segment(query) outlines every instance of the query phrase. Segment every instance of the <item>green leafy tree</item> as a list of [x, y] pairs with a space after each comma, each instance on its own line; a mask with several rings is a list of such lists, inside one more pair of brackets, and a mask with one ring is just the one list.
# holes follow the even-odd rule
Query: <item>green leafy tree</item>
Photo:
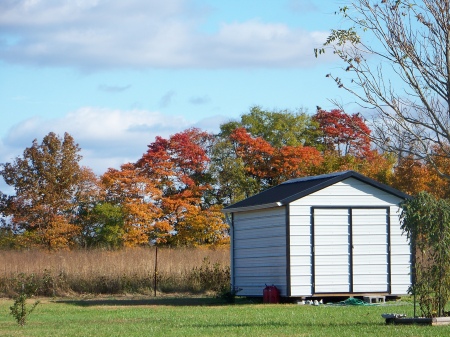
[[298, 145], [312, 146], [319, 145], [317, 139], [319, 135], [318, 124], [307, 114], [300, 110], [296, 111], [284, 110], [265, 110], [258, 106], [252, 106], [248, 114], [243, 114], [240, 121], [231, 121], [220, 126], [221, 131], [220, 135], [225, 138], [231, 135], [234, 130], [241, 127], [245, 128], [253, 137], [259, 137], [270, 143], [273, 147], [278, 148], [285, 146], [300, 146]]
[[16, 288], [17, 294], [14, 298], [14, 304], [10, 308], [10, 313], [15, 319], [19, 325], [24, 326], [29, 316], [40, 302], [41, 301], [35, 301], [33, 305], [29, 306], [27, 300], [35, 296], [39, 289], [39, 286], [36, 282], [34, 274], [27, 276], [24, 274], [19, 274], [17, 280]]
[[414, 265], [414, 280], [411, 290], [418, 298], [422, 314], [426, 317], [444, 316], [444, 309], [450, 297], [450, 202], [446, 200], [440, 199], [440, 200], [425, 192], [421, 192], [414, 198], [403, 202], [401, 206], [402, 210], [400, 218], [402, 222], [402, 228], [407, 234], [412, 244], [413, 253], [415, 254]]
[[89, 170], [78, 165], [81, 159], [79, 154], [80, 148], [67, 132], [62, 139], [54, 133], [50, 133], [43, 138], [41, 145], [35, 139], [30, 147], [25, 149], [22, 156], [16, 158], [14, 162], [2, 164], [0, 168], [0, 174], [8, 185], [14, 188], [15, 194], [8, 197], [3, 208], [3, 213], [17, 233], [23, 233], [23, 237], [28, 239], [30, 244], [37, 244], [51, 249], [64, 248], [75, 244], [82, 227], [76, 224], [79, 208], [77, 200], [84, 199], [83, 195], [86, 191], [83, 187], [88, 179], [94, 176]]
[[8, 223], [7, 219], [5, 215], [5, 212], [7, 204], [8, 196], [4, 194], [0, 191], [0, 248], [13, 248], [15, 245], [15, 238], [13, 234], [11, 226]]
[[84, 227], [84, 235], [87, 246], [94, 247], [105, 247], [117, 249], [123, 247], [124, 243], [124, 228], [125, 216], [121, 204], [113, 204], [106, 202], [101, 202], [94, 206], [89, 216], [89, 226]]
[[213, 203], [221, 205], [230, 204], [246, 198], [258, 193], [259, 189], [259, 184], [256, 178], [248, 176], [244, 160], [237, 155], [236, 150], [236, 144], [229, 138], [217, 137], [216, 141], [212, 147], [211, 152], [211, 159], [210, 172], [216, 184], [212, 184], [213, 189], [208, 193], [209, 199]]

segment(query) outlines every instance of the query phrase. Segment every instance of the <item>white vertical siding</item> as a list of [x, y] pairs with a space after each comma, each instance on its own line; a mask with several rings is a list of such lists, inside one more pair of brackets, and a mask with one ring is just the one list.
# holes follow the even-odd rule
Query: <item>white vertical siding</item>
[[387, 209], [352, 209], [352, 235], [353, 255], [353, 292], [364, 292], [368, 293], [385, 292], [389, 292], [389, 265]]
[[[401, 231], [398, 216], [398, 205], [400, 198], [353, 178], [349, 178], [297, 200], [288, 205], [289, 211], [284, 207], [277, 207], [259, 210], [234, 212], [233, 245], [233, 285], [242, 289], [239, 294], [245, 296], [262, 296], [265, 285], [276, 285], [281, 291], [281, 295], [297, 297], [314, 295], [313, 290], [317, 293], [347, 292], [350, 287], [354, 293], [388, 292], [390, 283], [391, 294], [396, 295], [406, 294], [410, 283], [410, 248], [406, 237]], [[312, 238], [312, 207], [319, 216], [314, 218], [316, 238]], [[289, 214], [289, 231], [286, 230], [286, 214]], [[288, 232], [290, 247], [286, 247], [286, 232]], [[348, 217], [351, 208], [352, 218]], [[352, 236], [350, 241], [349, 235], [350, 231]], [[315, 251], [313, 255], [313, 242]], [[352, 249], [349, 242], [353, 243]]]
[[345, 293], [350, 291], [350, 250], [349, 245], [350, 241], [349, 224], [349, 213], [348, 209], [314, 209], [314, 275], [315, 283], [314, 288], [316, 293]]
[[[406, 294], [410, 283], [410, 250], [406, 236], [402, 235], [398, 218], [398, 204], [403, 200], [393, 195], [353, 178], [350, 178], [294, 201], [290, 205], [290, 272], [291, 296], [312, 296], [312, 268], [311, 207], [336, 207], [351, 208], [355, 213], [352, 219], [355, 225], [352, 229], [356, 246], [353, 251], [353, 292], [387, 292], [389, 277], [388, 273], [389, 267], [387, 242], [390, 241], [391, 285], [391, 294], [397, 295]], [[329, 269], [328, 273], [342, 273], [341, 278], [345, 278], [346, 270], [338, 271], [345, 263], [336, 257], [332, 258], [333, 263], [325, 268]], [[387, 221], [385, 207], [390, 207], [390, 238], [387, 238]], [[323, 292], [333, 292], [336, 287], [345, 287], [333, 285], [326, 289], [322, 288]], [[316, 257], [316, 263], [326, 263], [324, 257]], [[375, 210], [367, 208], [363, 210], [352, 207], [380, 207]], [[316, 268], [316, 284], [318, 273], [322, 271]], [[371, 214], [365, 217], [364, 213]]]
[[290, 218], [290, 272], [291, 296], [307, 296], [312, 295], [312, 252], [311, 223], [310, 206], [290, 206], [289, 214]]
[[406, 235], [401, 232], [399, 217], [400, 211], [398, 206], [391, 206], [390, 217], [391, 249], [391, 293], [394, 295], [401, 295], [406, 294], [411, 283], [411, 250]]
[[280, 207], [256, 211], [240, 212], [234, 213], [234, 241], [233, 250], [234, 286], [238, 288], [242, 289], [238, 294], [244, 296], [262, 296], [266, 284], [270, 285], [274, 284], [280, 291], [282, 296], [287, 296], [287, 264], [286, 253], [287, 249], [286, 244], [286, 207]]
[[349, 178], [297, 200], [291, 203], [292, 206], [375, 206], [386, 206], [397, 205], [401, 200], [400, 198], [353, 178]]

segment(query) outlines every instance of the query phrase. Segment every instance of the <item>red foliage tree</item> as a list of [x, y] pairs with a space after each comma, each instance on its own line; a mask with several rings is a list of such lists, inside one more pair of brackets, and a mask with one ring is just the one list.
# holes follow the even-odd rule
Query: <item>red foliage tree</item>
[[[223, 216], [219, 209], [211, 208], [205, 202], [204, 195], [212, 189], [210, 175], [208, 171], [210, 160], [208, 154], [209, 147], [213, 139], [212, 135], [198, 129], [192, 128], [176, 134], [167, 139], [158, 136], [154, 143], [150, 144], [148, 150], [136, 164], [141, 173], [150, 179], [162, 192], [160, 207], [163, 214], [157, 221], [167, 227], [172, 235], [159, 242], [180, 245], [215, 244], [223, 243], [227, 230], [227, 226], [223, 221]], [[202, 214], [209, 214], [203, 217]], [[203, 226], [202, 230], [198, 226]], [[199, 222], [200, 217], [203, 221]]]
[[272, 160], [275, 150], [267, 141], [260, 137], [253, 138], [243, 127], [235, 129], [231, 134], [230, 138], [235, 144], [236, 155], [243, 160], [246, 170], [249, 174], [261, 180], [266, 180], [271, 181], [274, 176]]
[[322, 133], [323, 142], [327, 149], [337, 151], [340, 156], [344, 156], [348, 154], [359, 157], [363, 157], [370, 154], [371, 146], [370, 135], [371, 131], [365, 123], [363, 118], [358, 114], [349, 115], [338, 109], [334, 109], [330, 111], [326, 111], [319, 109], [312, 119], [319, 123], [319, 128]]
[[247, 173], [251, 176], [259, 181], [261, 190], [275, 185], [291, 178], [303, 176], [314, 173], [314, 168], [321, 164], [323, 159], [321, 154], [317, 149], [312, 147], [296, 146], [283, 146], [279, 148], [275, 148], [266, 141], [260, 137], [253, 138], [244, 128], [238, 128], [231, 133], [230, 138], [235, 144], [236, 154], [244, 163]]

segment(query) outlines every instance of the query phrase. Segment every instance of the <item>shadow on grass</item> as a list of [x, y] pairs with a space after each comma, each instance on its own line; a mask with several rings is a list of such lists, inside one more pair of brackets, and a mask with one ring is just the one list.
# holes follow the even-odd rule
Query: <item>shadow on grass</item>
[[234, 305], [253, 304], [258, 303], [258, 300], [255, 301], [244, 298], [236, 299], [235, 303], [228, 303], [220, 298], [197, 297], [155, 297], [151, 298], [139, 299], [115, 298], [100, 299], [96, 298], [94, 299], [64, 300], [55, 300], [54, 303], [61, 303], [84, 307], [97, 306], [217, 306]]

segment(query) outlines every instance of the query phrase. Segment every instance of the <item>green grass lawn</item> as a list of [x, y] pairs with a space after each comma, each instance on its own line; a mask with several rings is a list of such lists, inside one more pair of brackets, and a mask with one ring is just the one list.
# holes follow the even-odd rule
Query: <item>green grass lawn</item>
[[30, 316], [25, 327], [19, 327], [9, 312], [13, 301], [8, 299], [0, 299], [0, 336], [22, 336], [26, 337], [41, 336], [49, 337], [54, 336], [128, 336], [361, 336], [450, 336], [450, 326], [403, 326], [385, 325], [381, 313], [403, 313], [413, 316], [413, 307], [411, 303], [400, 304], [396, 302], [377, 306], [304, 306], [293, 304], [257, 304], [245, 299], [240, 299], [234, 304], [223, 304], [218, 300], [210, 298], [181, 298], [165, 298], [133, 299], [129, 298], [78, 300], [56, 300], [44, 299]]

